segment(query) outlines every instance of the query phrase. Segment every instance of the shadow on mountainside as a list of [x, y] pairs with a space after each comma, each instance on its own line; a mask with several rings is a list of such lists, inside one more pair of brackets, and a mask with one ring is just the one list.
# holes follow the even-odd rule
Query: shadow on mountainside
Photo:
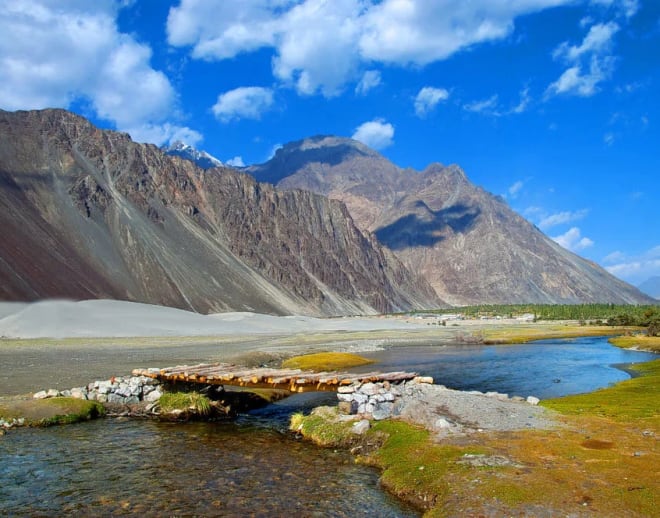
[[375, 235], [382, 244], [392, 250], [401, 250], [416, 247], [430, 247], [445, 239], [444, 232], [448, 227], [455, 233], [464, 233], [470, 230], [475, 224], [477, 219], [481, 213], [481, 208], [464, 204], [457, 204], [450, 207], [436, 211], [428, 209], [423, 215], [417, 214], [407, 214], [394, 222], [375, 231]]

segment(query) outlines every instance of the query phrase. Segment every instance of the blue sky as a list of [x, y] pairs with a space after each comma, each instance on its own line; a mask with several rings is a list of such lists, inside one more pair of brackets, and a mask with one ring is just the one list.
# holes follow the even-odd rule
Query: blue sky
[[560, 243], [635, 285], [660, 272], [660, 195], [660, 3], [656, 0], [247, 0], [116, 0], [5, 0], [0, 15], [0, 106], [6, 110], [64, 107], [83, 115], [102, 127], [128, 131], [136, 141], [159, 144], [180, 139], [236, 165], [264, 162], [280, 144], [317, 134], [351, 136], [373, 146], [398, 165], [422, 169], [431, 162], [458, 163], [474, 183], [505, 197], [512, 207]]

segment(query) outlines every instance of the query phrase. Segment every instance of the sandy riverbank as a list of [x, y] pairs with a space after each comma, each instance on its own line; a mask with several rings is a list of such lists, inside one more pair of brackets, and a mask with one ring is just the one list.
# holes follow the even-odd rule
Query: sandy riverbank
[[162, 367], [203, 362], [228, 361], [250, 365], [269, 363], [296, 354], [326, 350], [360, 352], [392, 345], [439, 345], [457, 343], [462, 337], [482, 333], [529, 334], [540, 337], [557, 330], [558, 323], [530, 323], [513, 320], [469, 320], [452, 322], [446, 326], [432, 325], [427, 321], [401, 316], [348, 317], [344, 318], [281, 317], [248, 313], [234, 313], [203, 315], [165, 307], [117, 301], [99, 300], [78, 302], [49, 300], [31, 304], [17, 303], [0, 303], [0, 389], [0, 395], [16, 395], [47, 388], [64, 389], [116, 375], [126, 375], [136, 367]]

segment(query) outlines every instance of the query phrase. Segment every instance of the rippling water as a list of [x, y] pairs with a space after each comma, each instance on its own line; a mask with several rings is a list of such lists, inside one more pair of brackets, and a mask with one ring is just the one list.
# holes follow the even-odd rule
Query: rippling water
[[[291, 412], [305, 410], [336, 399], [333, 394], [300, 394], [245, 416], [233, 423], [166, 424], [148, 421], [107, 419], [88, 423], [44, 429], [14, 430], [0, 439], [0, 515], [57, 516], [67, 514], [86, 516], [137, 514], [148, 516], [337, 516], [417, 516], [413, 510], [401, 506], [378, 488], [378, 472], [355, 464], [348, 454], [320, 448], [297, 440], [285, 432]], [[551, 340], [525, 345], [476, 347], [472, 346], [398, 347], [370, 355], [379, 360], [378, 369], [415, 370], [453, 388], [487, 390], [525, 396], [532, 394], [544, 398], [594, 390], [629, 377], [625, 372], [611, 365], [647, 361], [658, 356], [611, 347], [604, 338], [584, 338], [572, 340]]]
[[349, 454], [315, 447], [272, 429], [245, 424], [219, 423], [169, 424], [146, 421], [106, 419], [88, 423], [45, 429], [17, 430], [0, 439], [0, 515], [56, 516], [66, 514], [86, 516], [137, 514], [145, 516], [200, 516], [418, 516], [413, 511], [405, 509], [378, 488], [378, 474], [374, 469], [356, 465]]

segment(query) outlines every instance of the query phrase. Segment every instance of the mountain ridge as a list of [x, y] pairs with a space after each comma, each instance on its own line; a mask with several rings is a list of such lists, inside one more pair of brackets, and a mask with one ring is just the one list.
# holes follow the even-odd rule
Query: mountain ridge
[[371, 236], [357, 229], [343, 204], [310, 192], [283, 192], [230, 168], [201, 169], [189, 160], [166, 155], [154, 145], [134, 143], [127, 134], [96, 128], [87, 120], [65, 110], [49, 110], [10, 112], [0, 111], [0, 225], [12, 229], [12, 242], [0, 250], [0, 298], [11, 300], [33, 300], [46, 297], [111, 298], [158, 304], [205, 313], [233, 310], [280, 314], [334, 315], [387, 312], [439, 305], [440, 301], [425, 282], [410, 272]]
[[[455, 305], [490, 303], [568, 303], [591, 302], [648, 303], [651, 299], [632, 286], [614, 277], [599, 266], [564, 249], [511, 209], [504, 200], [472, 184], [459, 166], [433, 163], [420, 172], [399, 167], [374, 151], [362, 152], [363, 144], [342, 137], [324, 137], [331, 145], [323, 147], [323, 140], [314, 140], [315, 152], [310, 161], [302, 150], [309, 146], [308, 138], [284, 146], [287, 165], [298, 164], [298, 168], [282, 170], [282, 158], [246, 168], [259, 180], [278, 179], [277, 188], [310, 190], [344, 202], [359, 228], [375, 234], [409, 269], [420, 273], [433, 287], [440, 298]], [[342, 151], [340, 155], [334, 154], [339, 147]]]

